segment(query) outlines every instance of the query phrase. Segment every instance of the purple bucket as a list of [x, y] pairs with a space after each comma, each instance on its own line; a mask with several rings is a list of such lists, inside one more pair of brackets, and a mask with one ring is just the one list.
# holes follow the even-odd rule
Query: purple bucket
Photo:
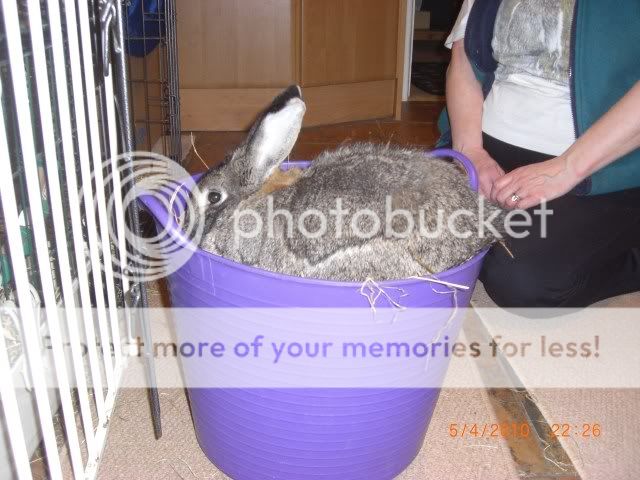
[[[197, 438], [207, 457], [221, 470], [234, 479], [390, 479], [402, 472], [412, 461], [420, 449], [439, 394], [438, 388], [190, 388], [188, 392]], [[361, 284], [300, 278], [270, 272], [240, 264], [198, 249], [188, 262], [168, 278], [172, 307], [251, 308], [282, 308], [351, 307], [370, 308], [370, 303], [361, 293]], [[450, 309], [468, 306], [486, 250], [459, 266], [437, 275], [437, 280], [471, 287], [453, 296], [429, 292], [423, 280], [414, 279], [380, 282], [382, 288], [403, 290], [403, 307]], [[141, 201], [154, 217], [157, 224], [176, 238], [180, 237], [172, 216], [157, 198], [142, 195]], [[459, 153], [451, 150], [434, 150], [432, 155], [453, 157], [461, 162], [469, 174], [471, 186], [477, 190], [478, 180], [471, 162]], [[292, 162], [283, 165], [283, 169], [308, 166], [309, 162]], [[445, 373], [448, 362], [439, 359], [433, 366]], [[393, 307], [392, 301], [382, 299], [375, 307]], [[450, 338], [456, 338], [458, 325], [449, 334]], [[177, 322], [176, 333], [181, 337], [181, 325]], [[197, 373], [184, 371], [186, 377]]]

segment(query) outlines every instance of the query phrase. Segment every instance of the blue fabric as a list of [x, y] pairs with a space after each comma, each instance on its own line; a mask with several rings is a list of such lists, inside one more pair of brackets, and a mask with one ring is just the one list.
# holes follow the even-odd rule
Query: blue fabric
[[[163, 9], [162, 0], [131, 0], [127, 9], [127, 37], [134, 37], [135, 39], [127, 39], [127, 54], [137, 57], [143, 57], [152, 52], [157, 46], [159, 42], [159, 36], [163, 33], [164, 25], [164, 20], [160, 20], [160, 13]], [[142, 40], [143, 35], [147, 40]]]
[[[610, 3], [599, 0], [576, 0], [576, 10], [574, 24], [574, 37], [572, 41], [572, 100], [578, 137], [582, 134], [627, 93], [640, 78], [640, 58], [637, 48], [640, 43], [640, 0], [618, 0], [614, 9]], [[465, 35], [465, 49], [486, 95], [491, 86], [496, 65], [491, 46], [496, 15], [501, 0], [476, 0], [470, 14]], [[573, 194], [594, 195], [627, 189], [640, 186], [640, 148], [595, 173], [574, 189]], [[442, 135], [438, 145], [452, 138], [446, 108], [437, 122]]]
[[497, 63], [493, 55], [492, 42], [496, 17], [502, 0], [481, 0], [475, 2], [470, 12], [464, 39], [465, 50], [469, 59], [471, 59], [473, 65], [477, 70], [486, 74], [494, 72], [497, 67]]

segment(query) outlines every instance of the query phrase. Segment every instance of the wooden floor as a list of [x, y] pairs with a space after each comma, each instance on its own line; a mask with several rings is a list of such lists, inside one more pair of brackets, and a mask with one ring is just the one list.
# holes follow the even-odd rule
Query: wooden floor
[[[300, 160], [311, 160], [324, 150], [335, 148], [345, 142], [367, 141], [408, 145], [429, 149], [433, 147], [438, 137], [436, 123], [438, 115], [444, 106], [443, 102], [405, 102], [403, 106], [402, 120], [397, 121], [392, 118], [307, 128], [303, 129], [291, 155], [291, 159]], [[247, 133], [241, 132], [193, 132], [196, 149], [202, 160], [191, 150], [185, 160], [185, 168], [192, 173], [200, 172], [221, 162], [226, 154], [241, 142]]]

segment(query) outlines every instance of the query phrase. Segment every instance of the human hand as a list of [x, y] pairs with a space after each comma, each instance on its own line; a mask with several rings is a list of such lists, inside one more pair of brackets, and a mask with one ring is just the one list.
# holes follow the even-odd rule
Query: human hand
[[550, 201], [567, 193], [582, 180], [569, 166], [566, 157], [560, 156], [546, 161], [521, 167], [514, 170], [503, 176], [494, 183], [490, 198], [494, 202], [499, 204], [505, 208], [511, 208], [526, 209], [537, 205], [544, 201]]
[[489, 198], [493, 187], [496, 180], [504, 176], [505, 173], [495, 160], [482, 148], [476, 148], [472, 149], [464, 149], [462, 153], [470, 159], [474, 165], [478, 174], [479, 186], [479, 191], [484, 197]]

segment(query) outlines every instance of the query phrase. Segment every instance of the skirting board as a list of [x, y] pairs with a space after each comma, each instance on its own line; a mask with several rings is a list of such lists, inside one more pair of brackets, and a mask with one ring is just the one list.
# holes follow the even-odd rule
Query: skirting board
[[[257, 116], [282, 89], [276, 88], [266, 89], [180, 89], [182, 131], [242, 131], [248, 129]], [[303, 126], [313, 126], [394, 116], [396, 79], [385, 80], [357, 83], [303, 88], [303, 97], [307, 106], [307, 111]]]

